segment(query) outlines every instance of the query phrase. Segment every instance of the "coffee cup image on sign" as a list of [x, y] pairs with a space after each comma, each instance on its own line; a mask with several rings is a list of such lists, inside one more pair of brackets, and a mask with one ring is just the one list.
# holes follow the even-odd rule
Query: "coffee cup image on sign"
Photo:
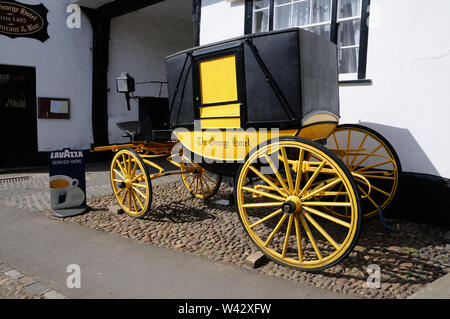
[[50, 185], [51, 199], [52, 207], [56, 208], [75, 207], [81, 205], [85, 199], [85, 195], [83, 191], [78, 187], [79, 181], [68, 176], [62, 175], [58, 175], [50, 177]]

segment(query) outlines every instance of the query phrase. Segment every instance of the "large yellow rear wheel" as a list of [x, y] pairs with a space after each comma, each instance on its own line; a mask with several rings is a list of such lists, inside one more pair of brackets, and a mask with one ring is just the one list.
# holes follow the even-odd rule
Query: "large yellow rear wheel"
[[112, 161], [110, 171], [112, 188], [116, 198], [123, 211], [132, 217], [141, 218], [150, 212], [152, 199], [152, 193], [151, 180], [145, 164], [137, 152], [132, 149], [126, 148], [117, 152]]
[[369, 218], [378, 214], [378, 206], [384, 211], [392, 201], [397, 191], [400, 177], [402, 171], [400, 161], [394, 149], [391, 145], [385, 138], [375, 131], [369, 128], [359, 125], [346, 124], [338, 127], [327, 140], [326, 146], [342, 160], [354, 176], [361, 196], [361, 200], [362, 210], [364, 218]]
[[[305, 139], [294, 137], [282, 137], [278, 140], [272, 140], [251, 152], [237, 174], [235, 186], [235, 200], [240, 219], [251, 240], [271, 259], [283, 265], [306, 271], [316, 271], [333, 266], [349, 254], [357, 241], [361, 219], [358, 193], [353, 177], [343, 163], [332, 153], [319, 144]], [[336, 217], [336, 213], [342, 213], [346, 208], [349, 213], [349, 219]], [[330, 190], [339, 187], [339, 192]]]

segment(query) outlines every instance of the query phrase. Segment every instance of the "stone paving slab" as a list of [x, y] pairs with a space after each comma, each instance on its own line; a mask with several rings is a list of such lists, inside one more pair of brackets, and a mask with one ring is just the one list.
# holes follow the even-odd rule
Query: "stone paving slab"
[[48, 287], [44, 284], [36, 281], [29, 276], [25, 276], [17, 270], [10, 267], [4, 263], [0, 263], [0, 270], [7, 270], [5, 271], [0, 271], [0, 299], [65, 299], [65, 297], [56, 291]]

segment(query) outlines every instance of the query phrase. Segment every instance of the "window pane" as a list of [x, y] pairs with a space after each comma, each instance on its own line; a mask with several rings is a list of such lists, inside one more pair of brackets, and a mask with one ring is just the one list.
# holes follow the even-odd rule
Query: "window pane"
[[25, 108], [27, 104], [25, 93], [26, 93], [26, 80], [25, 76], [21, 75], [7, 74], [0, 74], [0, 107], [12, 107]]
[[301, 26], [311, 24], [310, 19], [310, 5], [309, 1], [305, 1], [307, 2], [302, 2], [294, 4], [293, 7], [293, 21], [292, 26]]
[[312, 5], [313, 14], [312, 15], [312, 22], [310, 23], [318, 23], [331, 21], [331, 1], [329, 0], [313, 0]]
[[275, 5], [277, 5], [289, 3], [292, 1], [290, 0], [275, 0]]
[[265, 10], [259, 11], [254, 13], [253, 31], [254, 33], [259, 32], [264, 32], [269, 31], [269, 13], [268, 15], [269, 10], [267, 9]]
[[355, 20], [353, 21], [348, 21], [340, 23], [340, 46], [351, 46], [358, 45], [359, 47], [360, 39], [360, 31], [361, 21], [359, 20]]
[[340, 50], [339, 57], [339, 72], [340, 74], [349, 73], [357, 73], [358, 71], [358, 66], [359, 48], [352, 48], [350, 49], [344, 49]]
[[254, 1], [254, 8], [255, 10], [259, 9], [268, 8], [269, 6], [269, 0], [258, 0]]
[[306, 30], [313, 32], [329, 40], [331, 39], [331, 35], [330, 28], [331, 30], [331, 25], [320, 25], [322, 26], [318, 26], [306, 28]]
[[339, 3], [338, 18], [341, 19], [351, 17], [360, 16], [361, 8], [361, 0], [340, 0]]
[[287, 5], [285, 6], [277, 7], [275, 8], [274, 21], [274, 28], [275, 30], [280, 29], [287, 28], [291, 26], [290, 22], [291, 10], [292, 6], [291, 5]]

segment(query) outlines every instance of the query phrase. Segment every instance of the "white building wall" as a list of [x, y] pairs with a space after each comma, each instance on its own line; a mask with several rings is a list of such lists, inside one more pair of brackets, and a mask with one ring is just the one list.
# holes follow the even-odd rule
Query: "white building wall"
[[373, 81], [372, 86], [341, 87], [341, 123], [361, 123], [377, 130], [389, 140], [399, 154], [404, 171], [430, 174], [450, 178], [450, 124], [450, 37], [448, 37], [450, 4], [449, 0], [434, 0], [426, 3], [418, 0], [372, 0], [368, 47], [367, 78]]
[[0, 64], [36, 67], [36, 97], [69, 98], [71, 105], [71, 120], [38, 119], [37, 123], [38, 147], [39, 151], [50, 151], [68, 147], [75, 149], [88, 149], [93, 142], [91, 113], [92, 97], [92, 54], [90, 49], [92, 45], [92, 31], [89, 20], [82, 14], [81, 29], [69, 29], [66, 25], [66, 20], [69, 15], [66, 11], [67, 5], [75, 1], [67, 0], [23, 0], [22, 3], [33, 5], [43, 3], [49, 11], [47, 18], [49, 22], [48, 31], [50, 38], [43, 43], [37, 40], [28, 38], [21, 38], [11, 39], [5, 36], [0, 36]]
[[201, 10], [200, 37], [200, 45], [204, 45], [226, 39], [240, 36], [244, 34], [245, 12], [245, 0], [238, 0], [233, 2], [226, 0], [203, 0]]
[[[367, 67], [367, 78], [373, 81], [373, 85], [341, 86], [340, 90], [341, 106], [341, 123], [359, 123], [377, 130], [389, 140], [399, 155], [404, 171], [409, 172], [430, 174], [450, 178], [450, 74], [450, 38], [448, 34], [450, 23], [448, 16], [450, 9], [450, 0], [435, 0], [427, 2], [416, 0], [371, 0], [371, 10]], [[243, 1], [230, 2], [225, 0], [206, 0], [202, 3], [200, 44], [223, 40], [244, 34], [245, 9]]]
[[[167, 81], [167, 76], [164, 58], [171, 54], [194, 46], [194, 41], [192, 17], [192, 1], [182, 0], [168, 0], [161, 3], [112, 19], [110, 37], [110, 55], [108, 75], [108, 130], [110, 143], [120, 143], [129, 142], [129, 139], [123, 138], [124, 133], [115, 124], [119, 122], [138, 120], [138, 108], [137, 101], [131, 101], [131, 111], [127, 112], [125, 96], [116, 92], [115, 79], [123, 72], [129, 72], [138, 82], [147, 81]], [[137, 85], [135, 95], [140, 96], [158, 96], [160, 87], [153, 84]], [[167, 98], [167, 86], [164, 84], [162, 94]]]

